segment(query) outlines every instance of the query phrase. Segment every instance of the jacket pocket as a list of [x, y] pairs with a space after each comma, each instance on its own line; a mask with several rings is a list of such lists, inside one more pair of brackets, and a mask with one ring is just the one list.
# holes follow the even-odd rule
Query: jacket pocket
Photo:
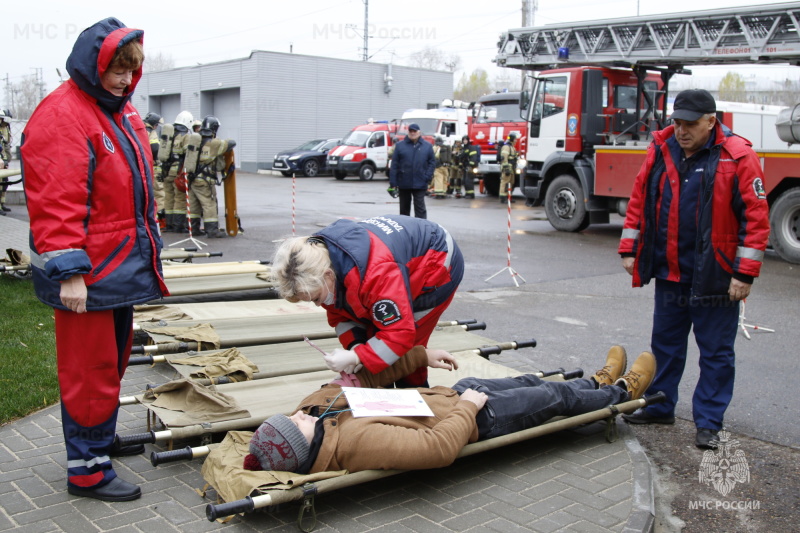
[[92, 274], [93, 277], [98, 277], [103, 271], [114, 259], [124, 248], [131, 239], [131, 235], [126, 235], [122, 242], [115, 247], [105, 258], [98, 266], [93, 269]]

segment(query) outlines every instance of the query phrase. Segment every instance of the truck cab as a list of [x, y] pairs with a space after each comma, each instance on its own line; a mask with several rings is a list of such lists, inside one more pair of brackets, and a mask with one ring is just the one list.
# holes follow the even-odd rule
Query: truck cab
[[481, 158], [477, 170], [477, 177], [482, 180], [483, 187], [488, 194], [496, 196], [499, 190], [500, 172], [500, 165], [497, 160], [497, 146], [507, 138], [510, 133], [514, 132], [518, 134], [515, 147], [519, 155], [519, 160], [524, 161], [528, 141], [527, 137], [528, 123], [525, 117], [526, 107], [520, 92], [500, 92], [481, 96], [472, 108], [472, 119], [469, 133], [470, 139], [481, 148]]
[[399, 140], [407, 136], [408, 125], [414, 123], [420, 126], [423, 138], [433, 143], [436, 137], [441, 137], [446, 145], [452, 146], [456, 140], [459, 140], [468, 133], [469, 118], [467, 109], [451, 107], [441, 107], [434, 109], [410, 109], [404, 112], [399, 123], [397, 133]]
[[384, 121], [371, 121], [366, 124], [354, 127], [342, 140], [341, 144], [328, 152], [327, 161], [328, 168], [332, 170], [337, 180], [342, 180], [349, 175], [356, 175], [362, 180], [372, 180], [377, 171], [387, 171], [389, 162], [389, 149], [392, 144], [392, 138], [398, 128], [394, 122]]
[[[543, 71], [536, 76], [528, 116], [529, 124], [526, 167], [521, 189], [529, 205], [545, 205], [549, 221], [557, 229], [565, 231], [580, 231], [592, 223], [609, 222], [609, 212], [617, 212], [625, 207], [618, 203], [616, 197], [604, 195], [604, 186], [599, 176], [595, 182], [595, 154], [598, 148], [608, 146], [625, 147], [646, 146], [649, 141], [649, 131], [658, 129], [659, 111], [663, 103], [662, 81], [658, 76], [649, 73], [643, 81], [644, 92], [637, 98], [637, 77], [631, 70], [600, 67], [576, 67]], [[643, 160], [643, 152], [637, 151], [635, 159], [628, 162], [628, 167], [637, 169]], [[606, 174], [610, 179], [631, 172], [618, 167], [614, 173]]]

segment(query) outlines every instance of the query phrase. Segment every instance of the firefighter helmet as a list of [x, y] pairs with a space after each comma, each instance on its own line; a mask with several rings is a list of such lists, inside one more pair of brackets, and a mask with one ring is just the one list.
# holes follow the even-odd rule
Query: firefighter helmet
[[515, 131], [513, 132], [512, 132], [508, 135], [508, 139], [512, 142], [513, 142], [519, 137], [519, 133]]
[[435, 144], [438, 145], [443, 145], [444, 141], [442, 137], [440, 136], [436, 136], [435, 139]]
[[215, 137], [220, 125], [220, 121], [214, 116], [209, 115], [205, 117], [202, 122], [200, 132], [202, 136], [211, 137]]
[[183, 126], [188, 130], [191, 130], [193, 121], [194, 120], [192, 114], [188, 111], [184, 110], [179, 113], [176, 117], [174, 124], [179, 124]]
[[144, 118], [143, 120], [145, 124], [149, 125], [153, 128], [156, 128], [158, 124], [163, 122], [162, 117], [158, 114], [153, 112], [149, 112]]
[[6, 108], [1, 111], [2, 115], [6, 118], [10, 118], [9, 119], [13, 118], [13, 116], [10, 109]]

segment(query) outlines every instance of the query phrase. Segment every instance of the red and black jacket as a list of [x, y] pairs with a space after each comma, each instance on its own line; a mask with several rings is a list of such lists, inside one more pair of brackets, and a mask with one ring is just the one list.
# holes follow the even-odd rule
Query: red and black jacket
[[23, 179], [30, 217], [33, 276], [37, 295], [44, 303], [65, 310], [60, 298], [60, 282], [78, 274], [83, 275], [88, 291], [87, 310], [100, 310], [116, 308], [149, 301], [168, 293], [162, 277], [159, 256], [162, 244], [155, 214], [152, 185], [152, 155], [144, 123], [129, 100], [141, 76], [141, 68], [136, 72], [126, 95], [118, 97], [103, 89], [100, 79], [118, 48], [135, 39], [142, 40], [143, 31], [126, 27], [116, 19], [109, 18], [85, 30], [77, 40], [67, 62], [67, 69], [71, 77], [41, 102], [26, 126], [21, 146]]
[[[692, 277], [692, 298], [727, 297], [731, 276], [750, 284], [759, 274], [769, 233], [768, 207], [763, 182], [763, 172], [758, 158], [749, 141], [732, 133], [718, 122], [697, 209], [697, 239]], [[667, 250], [662, 250], [668, 265], [667, 281], [681, 281], [678, 252], [680, 177], [666, 140], [673, 137], [674, 127], [670, 126], [654, 134], [654, 140], [648, 148], [646, 160], [636, 178], [628, 207], [618, 252], [624, 256], [635, 256], [633, 287], [649, 283], [653, 276], [655, 232], [661, 232]], [[657, 225], [666, 186], [670, 188], [671, 196], [666, 225]]]
[[335, 328], [343, 347], [356, 350], [362, 364], [373, 374], [390, 366], [415, 345], [416, 322], [429, 311], [446, 301], [456, 290], [463, 276], [464, 264], [460, 251], [446, 230], [437, 224], [426, 220], [399, 215], [384, 215], [357, 222], [341, 219], [315, 235], [327, 244], [336, 280], [335, 303], [325, 307], [330, 325]]

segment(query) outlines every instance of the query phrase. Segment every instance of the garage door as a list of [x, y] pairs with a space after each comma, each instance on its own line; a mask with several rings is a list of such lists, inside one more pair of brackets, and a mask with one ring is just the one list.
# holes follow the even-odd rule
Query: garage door
[[[209, 91], [205, 91], [201, 100], [201, 106], [203, 109], [203, 116], [210, 115], [217, 117], [220, 122], [220, 127], [217, 133], [218, 138], [235, 140], [241, 146], [240, 132], [241, 128], [240, 119], [240, 92], [239, 88], [233, 88], [231, 89], [225, 89]], [[240, 157], [237, 149], [236, 154], [236, 166], [240, 167]]]
[[172, 94], [168, 95], [150, 96], [150, 111], [157, 113], [164, 118], [165, 123], [172, 123], [178, 114], [182, 111], [181, 107], [181, 98], [179, 94]]

